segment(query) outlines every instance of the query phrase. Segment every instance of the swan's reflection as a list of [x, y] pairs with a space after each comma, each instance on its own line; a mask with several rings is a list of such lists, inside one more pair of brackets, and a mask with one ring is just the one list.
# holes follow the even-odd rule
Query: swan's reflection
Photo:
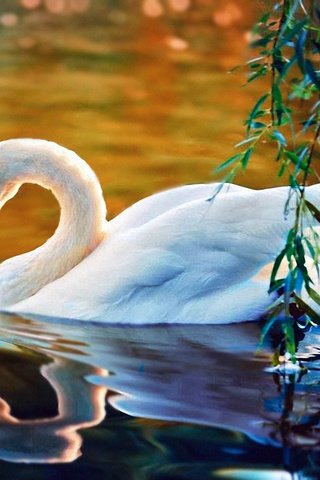
[[80, 449], [82, 442], [81, 436], [76, 432], [80, 429], [91, 427], [101, 422], [105, 415], [105, 403], [106, 387], [96, 386], [86, 382], [84, 378], [88, 373], [102, 376], [106, 373], [100, 369], [55, 357], [53, 362], [42, 366], [41, 373], [50, 384], [56, 392], [58, 404], [58, 415], [52, 418], [29, 420], [21, 420], [15, 417], [11, 413], [9, 405], [4, 399], [0, 399], [0, 459], [16, 462], [50, 463], [59, 462], [71, 462], [81, 455]]
[[[259, 336], [259, 328], [253, 324], [239, 324], [227, 326], [130, 328], [98, 327], [91, 325], [62, 325], [2, 316], [0, 320], [1, 338], [17, 345], [23, 345], [46, 354], [54, 362], [41, 367], [41, 373], [55, 389], [58, 398], [59, 414], [51, 419], [21, 421], [11, 416], [8, 405], [2, 400], [0, 436], [1, 440], [0, 458], [16, 461], [59, 462], [75, 460], [80, 452], [81, 439], [77, 432], [81, 428], [96, 425], [103, 419], [106, 393], [109, 389], [108, 402], [120, 411], [139, 417], [226, 427], [246, 433], [260, 440], [280, 444], [300, 444], [306, 442], [313, 445], [318, 443], [319, 437], [317, 428], [320, 406], [311, 384], [318, 381], [316, 369], [307, 376], [310, 380], [301, 381], [296, 392], [294, 382], [281, 384], [281, 378], [264, 372], [264, 367], [269, 365], [270, 358], [266, 355], [254, 356]], [[308, 425], [312, 425], [312, 432], [309, 436]]]

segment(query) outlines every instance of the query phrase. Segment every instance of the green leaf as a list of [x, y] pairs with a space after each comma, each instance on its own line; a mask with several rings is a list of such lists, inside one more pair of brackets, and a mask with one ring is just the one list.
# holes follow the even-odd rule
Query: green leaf
[[287, 244], [287, 246], [293, 244], [294, 242], [295, 237], [296, 233], [294, 228], [291, 228], [288, 233], [287, 238], [286, 246]]
[[312, 216], [320, 223], [320, 212], [312, 203], [307, 200], [305, 200], [305, 204], [310, 212], [311, 212]]
[[278, 321], [279, 317], [284, 311], [284, 306], [283, 301], [280, 300], [280, 299], [276, 299], [278, 300], [273, 304], [270, 306], [270, 310], [268, 314], [268, 319], [267, 323], [263, 326], [261, 334], [260, 346], [261, 346], [274, 324]]
[[283, 47], [285, 45], [291, 40], [292, 40], [295, 35], [300, 32], [309, 21], [309, 19], [308, 18], [304, 18], [304, 19], [297, 23], [295, 25], [292, 29], [289, 29], [285, 35], [281, 37], [278, 43], [277, 46], [278, 50], [279, 49]]
[[301, 240], [301, 236], [300, 235], [296, 235], [295, 240], [295, 248], [296, 246], [295, 258], [297, 265], [298, 269], [299, 269], [303, 276], [303, 280], [305, 283], [307, 287], [308, 285], [311, 280], [308, 274], [308, 271], [305, 265], [305, 254], [303, 245]]
[[274, 130], [271, 135], [273, 139], [277, 140], [281, 145], [286, 146], [287, 144], [287, 142], [285, 138], [282, 133], [277, 130]]
[[262, 129], [266, 128], [266, 124], [262, 122], [252, 122], [251, 125], [250, 125], [252, 129]]
[[286, 311], [287, 313], [289, 310], [289, 308], [291, 295], [293, 288], [293, 273], [290, 269], [285, 279], [284, 296], [283, 294]]
[[245, 170], [247, 166], [253, 151], [253, 147], [250, 147], [245, 153], [241, 161], [243, 170], [244, 168]]
[[320, 296], [315, 290], [310, 287], [307, 290], [309, 295], [312, 299], [313, 301], [319, 305], [320, 305]]
[[287, 318], [287, 322], [283, 325], [283, 330], [285, 335], [286, 351], [291, 355], [291, 359], [294, 363], [295, 359], [296, 347], [295, 338], [292, 319], [290, 319], [290, 323]]
[[270, 18], [271, 14], [271, 12], [266, 12], [268, 13], [262, 14], [264, 15], [260, 18], [258, 23], [261, 24], [266, 24], [267, 20]]
[[255, 118], [256, 118], [256, 114], [260, 109], [263, 104], [270, 95], [269, 91], [268, 93], [267, 93], [260, 97], [254, 106], [251, 112], [250, 113], [248, 118], [251, 120]]
[[272, 286], [269, 287], [268, 292], [269, 293], [273, 293], [271, 292], [277, 291], [281, 288], [283, 288], [285, 283], [285, 279], [283, 278], [275, 280], [272, 282]]
[[296, 55], [294, 55], [285, 65], [281, 73], [280, 78], [280, 79], [284, 79], [287, 75], [290, 70], [296, 62], [297, 60]]
[[303, 29], [300, 34], [298, 39], [295, 44], [295, 47], [297, 62], [303, 74], [305, 70], [305, 69], [304, 48], [308, 34], [308, 30]]
[[294, 152], [288, 151], [290, 150], [285, 150], [284, 154], [287, 159], [296, 166], [296, 170], [295, 173], [298, 173], [299, 169], [300, 170], [306, 171], [308, 167], [308, 162], [306, 161], [302, 161], [304, 160], [303, 157], [299, 156]]
[[267, 72], [267, 67], [264, 66], [257, 71], [248, 77], [247, 83], [249, 83], [258, 78], [265, 75]]
[[224, 162], [217, 167], [216, 167], [215, 171], [218, 172], [219, 172], [239, 160], [242, 159], [243, 155], [243, 153], [237, 153], [229, 158]]
[[281, 91], [278, 85], [277, 84], [273, 84], [272, 89], [272, 93], [274, 100], [278, 105], [282, 105], [283, 101], [282, 100], [282, 96]]
[[263, 47], [267, 46], [270, 41], [274, 38], [274, 33], [270, 33], [265, 36], [252, 42], [250, 45], [253, 48], [262, 46]]
[[[313, 260], [317, 273], [318, 277], [320, 277], [320, 272], [318, 260], [319, 258], [319, 254], [318, 250], [319, 249], [315, 250], [312, 244], [307, 237], [304, 237], [304, 241], [306, 244]], [[318, 241], [318, 237], [317, 240], [315, 241]]]
[[309, 127], [313, 125], [317, 125], [316, 115], [314, 112], [306, 121], [302, 122], [301, 122], [303, 126], [302, 132], [305, 133]]
[[282, 158], [284, 150], [283, 146], [280, 144], [278, 144], [278, 152], [275, 158], [276, 163], [277, 162]]
[[287, 244], [286, 246], [280, 253], [275, 260], [271, 274], [270, 279], [270, 283], [269, 292], [273, 291], [274, 289], [275, 280], [280, 266], [283, 260], [286, 255], [287, 251]]
[[309, 59], [306, 59], [305, 62], [305, 68], [307, 73], [312, 81], [316, 86], [320, 91], [320, 78], [318, 77], [318, 73], [316, 72], [312, 63]]
[[307, 245], [308, 248], [312, 258], [315, 260], [316, 258], [316, 253], [312, 244], [308, 239], [309, 238], [304, 237], [304, 240]]
[[282, 94], [278, 84], [276, 84], [276, 83], [272, 85], [272, 95], [274, 103], [273, 107], [275, 112], [277, 116], [278, 125], [281, 125], [282, 121], [282, 117], [285, 112], [286, 114], [286, 109], [284, 104], [283, 103]]
[[287, 158], [295, 164], [299, 163], [299, 158], [297, 154], [288, 150], [287, 151], [286, 149], [284, 153]]
[[260, 63], [251, 63], [250, 65], [249, 63], [249, 68], [252, 70], [256, 70], [256, 69], [261, 67], [264, 65]]
[[300, 184], [297, 182], [296, 175], [289, 174], [289, 182], [290, 186], [293, 190], [297, 190], [300, 191]]
[[282, 163], [278, 172], [277, 176], [280, 178], [282, 177], [287, 167], [287, 162], [286, 161], [282, 162]]
[[293, 295], [296, 303], [299, 307], [302, 310], [308, 315], [315, 324], [319, 325], [320, 323], [320, 318], [316, 311], [315, 310], [311, 308], [308, 304], [295, 294]]
[[317, 89], [315, 85], [309, 81], [308, 85], [307, 83], [306, 85], [306, 78], [308, 78], [309, 77], [304, 77], [304, 78], [300, 83], [294, 84], [292, 86], [292, 90], [290, 95], [290, 99], [297, 98], [304, 99], [302, 100], [307, 100], [311, 99]]
[[244, 140], [236, 144], [235, 147], [238, 147], [251, 142], [259, 138], [259, 137], [260, 136], [257, 135], [247, 138]]

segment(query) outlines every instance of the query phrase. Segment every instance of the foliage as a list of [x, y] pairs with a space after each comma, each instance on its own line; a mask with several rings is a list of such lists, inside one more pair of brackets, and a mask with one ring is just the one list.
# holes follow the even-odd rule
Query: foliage
[[[319, 276], [319, 257], [320, 247], [318, 230], [314, 227], [320, 220], [320, 211], [306, 199], [305, 192], [312, 175], [318, 178], [315, 165], [320, 158], [317, 150], [320, 134], [320, 72], [319, 68], [320, 52], [320, 6], [312, 0], [307, 3], [302, 0], [283, 0], [262, 16], [252, 30], [252, 47], [259, 52], [247, 62], [249, 69], [248, 83], [264, 78], [269, 78], [268, 89], [256, 102], [245, 121], [246, 129], [246, 138], [236, 145], [237, 152], [218, 167], [218, 171], [229, 169], [224, 181], [232, 181], [240, 170], [245, 170], [257, 146], [262, 143], [269, 143], [275, 147], [275, 160], [278, 166], [278, 176], [282, 177], [286, 175], [290, 186], [288, 199], [284, 209], [284, 215], [293, 207], [295, 212], [295, 220], [287, 235], [286, 244], [275, 260], [270, 280], [269, 292], [277, 297], [267, 313], [267, 322], [264, 330], [266, 334], [281, 318], [284, 348], [294, 361], [296, 349], [295, 331], [311, 324], [320, 324], [320, 319], [317, 311], [320, 304], [320, 296], [311, 277], [311, 269], [317, 271]], [[280, 275], [280, 267], [288, 273]], [[309, 257], [311, 262], [305, 261]]]

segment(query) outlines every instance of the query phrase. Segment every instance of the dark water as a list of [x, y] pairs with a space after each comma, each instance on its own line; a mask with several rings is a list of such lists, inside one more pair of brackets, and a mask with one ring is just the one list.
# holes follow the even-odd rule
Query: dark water
[[[0, 316], [0, 480], [113, 479], [128, 480], [213, 479], [319, 479], [319, 338], [316, 330], [301, 350], [307, 370], [300, 378], [273, 374], [264, 370], [271, 364], [268, 347], [257, 357], [256, 348], [260, 334], [257, 326], [251, 324], [207, 327], [100, 328], [90, 325], [71, 325]], [[48, 12], [49, 1], [25, 1], [3, 0], [0, 4], [0, 139], [29, 136], [53, 140], [75, 150], [89, 162], [101, 180], [111, 217], [136, 200], [159, 190], [178, 184], [212, 181], [211, 169], [232, 153], [232, 144], [242, 139], [243, 121], [252, 103], [261, 93], [261, 87], [240, 88], [245, 79], [241, 70], [229, 76], [226, 71], [245, 60], [246, 34], [254, 18], [262, 12], [262, 2], [206, 0], [160, 2], [164, 10], [158, 17], [150, 16], [150, 2], [143, 1], [55, 0], [65, 11]], [[26, 186], [0, 213], [0, 260], [34, 248], [52, 233], [58, 221], [59, 208], [49, 194], [36, 187]], [[247, 176], [238, 178], [239, 183], [257, 187], [274, 185], [273, 168], [267, 151], [259, 152]]]
[[0, 406], [0, 438], [1, 478], [32, 478], [153, 479], [309, 479], [318, 478], [319, 454], [319, 389], [320, 385], [318, 335], [316, 330], [301, 347], [300, 356], [308, 370], [297, 376], [269, 372], [270, 352], [267, 347], [256, 352], [260, 329], [252, 324], [202, 327], [101, 327], [85, 324], [57, 324], [52, 321], [35, 321], [2, 315], [0, 319], [0, 335], [2, 339], [0, 388], [2, 400]]

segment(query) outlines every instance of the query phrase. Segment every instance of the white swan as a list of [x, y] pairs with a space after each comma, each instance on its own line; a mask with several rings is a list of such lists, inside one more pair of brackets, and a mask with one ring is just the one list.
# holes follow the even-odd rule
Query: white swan
[[[36, 183], [53, 191], [61, 206], [60, 223], [54, 235], [42, 246], [31, 252], [9, 259], [0, 265], [0, 307], [1, 311], [103, 322], [126, 323], [227, 323], [254, 320], [262, 314], [270, 302], [267, 292], [267, 276], [259, 275], [273, 261], [283, 244], [293, 218], [284, 219], [283, 210], [288, 191], [286, 187], [256, 191], [237, 186], [225, 186], [212, 203], [207, 201], [214, 191], [215, 185], [196, 185], [177, 188], [149, 197], [137, 203], [109, 223], [105, 220], [106, 210], [99, 182], [90, 167], [73, 152], [52, 142], [28, 139], [15, 139], [0, 142], [0, 207], [16, 193], [22, 183]], [[309, 199], [316, 204], [320, 188], [316, 186], [308, 188]]]

